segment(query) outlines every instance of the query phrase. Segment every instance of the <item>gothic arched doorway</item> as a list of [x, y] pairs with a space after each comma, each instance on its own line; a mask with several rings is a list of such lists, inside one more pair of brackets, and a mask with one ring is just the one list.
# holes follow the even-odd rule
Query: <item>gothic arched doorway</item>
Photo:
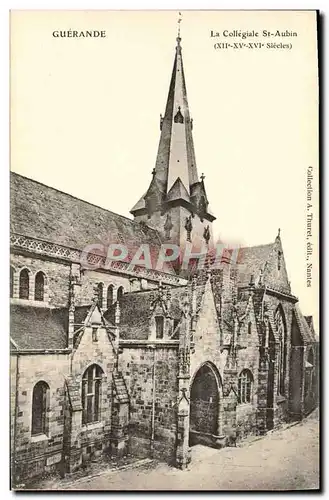
[[220, 423], [220, 377], [215, 367], [210, 364], [206, 363], [199, 368], [192, 382], [190, 394], [190, 445], [199, 444], [213, 445], [214, 438], [220, 434], [219, 429]]

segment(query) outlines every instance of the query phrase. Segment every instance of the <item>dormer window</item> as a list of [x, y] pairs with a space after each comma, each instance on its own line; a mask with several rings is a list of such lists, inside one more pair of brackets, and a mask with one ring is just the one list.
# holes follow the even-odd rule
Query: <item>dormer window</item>
[[178, 111], [175, 116], [174, 119], [174, 123], [179, 123], [183, 124], [184, 122], [184, 118], [181, 112], [181, 108], [182, 107], [178, 106]]
[[155, 317], [156, 333], [156, 339], [162, 339], [164, 335], [164, 317], [162, 316], [157, 316]]

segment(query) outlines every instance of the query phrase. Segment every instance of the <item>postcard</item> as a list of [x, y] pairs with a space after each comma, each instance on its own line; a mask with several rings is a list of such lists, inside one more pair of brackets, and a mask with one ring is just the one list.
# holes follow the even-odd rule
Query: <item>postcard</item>
[[309, 10], [63, 11], [13, 10], [10, 19], [11, 166], [10, 193], [10, 344], [11, 488], [15, 490], [196, 491], [287, 491], [319, 489], [319, 113], [318, 11]]

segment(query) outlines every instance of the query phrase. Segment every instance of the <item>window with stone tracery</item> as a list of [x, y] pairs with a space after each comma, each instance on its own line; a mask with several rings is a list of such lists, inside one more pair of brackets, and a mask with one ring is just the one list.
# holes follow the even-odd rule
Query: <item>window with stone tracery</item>
[[101, 387], [103, 372], [100, 366], [94, 364], [89, 367], [85, 372], [82, 379], [82, 423], [85, 424], [100, 421], [101, 403]]
[[283, 316], [281, 309], [278, 309], [275, 315], [275, 322], [279, 344], [278, 351], [278, 363], [277, 386], [277, 393], [284, 396], [285, 394], [285, 384], [286, 368], [287, 348], [287, 344], [285, 324]]
[[238, 383], [238, 402], [241, 403], [249, 403], [251, 402], [252, 394], [252, 386], [253, 378], [252, 374], [248, 369], [244, 369], [240, 374], [239, 376]]

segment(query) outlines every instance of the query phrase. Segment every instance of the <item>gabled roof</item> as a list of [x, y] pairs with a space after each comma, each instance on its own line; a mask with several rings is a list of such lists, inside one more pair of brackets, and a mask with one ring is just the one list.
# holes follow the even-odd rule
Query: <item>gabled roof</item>
[[180, 178], [181, 177], [178, 177], [172, 186], [167, 196], [167, 201], [182, 200], [188, 201], [190, 200], [189, 195], [187, 191]]
[[131, 214], [132, 213], [135, 211], [137, 211], [145, 208], [146, 207], [145, 200], [146, 193], [143, 194], [143, 195], [133, 207], [131, 210]]
[[105, 319], [104, 315], [96, 301], [89, 305], [79, 306], [75, 308], [74, 315], [74, 332], [75, 330], [73, 345], [75, 350], [77, 349], [85, 332], [85, 327], [91, 327], [95, 326], [106, 329], [110, 343], [112, 338], [115, 336], [114, 331], [114, 326], [109, 320]]
[[63, 349], [67, 347], [68, 315], [68, 308], [54, 309], [21, 305], [11, 305], [10, 318], [10, 333], [17, 350], [40, 350]]
[[[144, 224], [140, 224], [129, 219], [50, 187], [15, 173], [11, 173], [11, 232], [80, 250], [84, 250], [88, 246], [94, 244], [103, 244], [106, 249], [108, 244], [113, 243], [125, 244], [130, 252], [130, 256], [134, 254], [141, 244], [149, 244], [152, 249], [159, 250], [161, 245], [161, 238], [158, 232]], [[174, 274], [173, 270], [169, 264], [165, 271]]]

